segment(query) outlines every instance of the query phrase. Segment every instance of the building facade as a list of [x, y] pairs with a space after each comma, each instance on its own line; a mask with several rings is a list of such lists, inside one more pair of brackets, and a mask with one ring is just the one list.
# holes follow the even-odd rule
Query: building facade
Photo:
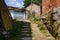
[[41, 10], [40, 6], [41, 8], [41, 6], [37, 4], [33, 3], [31, 4], [29, 4], [26, 8], [26, 12], [29, 16], [30, 14], [28, 13], [32, 13], [30, 12], [34, 13], [35, 16], [39, 16], [40, 18]]
[[13, 19], [14, 19], [18, 21], [22, 21], [26, 20], [26, 16], [27, 16], [25, 12], [25, 9], [21, 8], [13, 7], [8, 7], [10, 13]]

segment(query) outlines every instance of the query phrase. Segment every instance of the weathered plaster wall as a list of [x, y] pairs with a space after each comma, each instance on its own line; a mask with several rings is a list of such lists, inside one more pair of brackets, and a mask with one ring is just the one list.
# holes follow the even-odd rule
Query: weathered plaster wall
[[[41, 9], [39, 5], [33, 4], [31, 5], [29, 5], [26, 9], [26, 10], [35, 12], [36, 17], [37, 16], [40, 16], [41, 12]], [[32, 8], [31, 9], [31, 7], [32, 7]]]

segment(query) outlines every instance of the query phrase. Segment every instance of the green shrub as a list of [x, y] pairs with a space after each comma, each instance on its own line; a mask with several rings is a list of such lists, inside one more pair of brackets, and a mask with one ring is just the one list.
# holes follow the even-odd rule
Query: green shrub
[[40, 30], [44, 30], [46, 29], [42, 26], [41, 25]]
[[20, 22], [19, 21], [15, 22], [15, 24], [13, 26], [12, 31], [11, 31], [8, 39], [13, 40], [20, 40], [21, 36], [21, 29], [23, 25], [23, 22]]
[[7, 40], [1, 32], [0, 33], [0, 40]]
[[20, 39], [21, 37], [21, 29], [24, 23], [22, 22], [16, 21], [13, 25], [12, 30], [11, 30], [9, 35], [7, 36], [9, 37], [4, 37], [4, 36], [1, 32], [0, 35], [0, 40], [22, 40]]

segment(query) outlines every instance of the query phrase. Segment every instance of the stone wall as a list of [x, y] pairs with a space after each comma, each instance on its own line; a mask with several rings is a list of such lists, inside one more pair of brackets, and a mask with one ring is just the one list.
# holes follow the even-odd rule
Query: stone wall
[[4, 1], [5, 0], [0, 0], [0, 8], [2, 19], [4, 27], [6, 30], [10, 30], [12, 26], [12, 19], [7, 7]]

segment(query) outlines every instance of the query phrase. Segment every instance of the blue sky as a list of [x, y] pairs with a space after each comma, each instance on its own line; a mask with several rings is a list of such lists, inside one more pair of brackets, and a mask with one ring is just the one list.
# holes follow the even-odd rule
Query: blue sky
[[5, 0], [6, 4], [9, 6], [17, 7], [22, 8], [24, 3], [22, 2], [25, 0]]

